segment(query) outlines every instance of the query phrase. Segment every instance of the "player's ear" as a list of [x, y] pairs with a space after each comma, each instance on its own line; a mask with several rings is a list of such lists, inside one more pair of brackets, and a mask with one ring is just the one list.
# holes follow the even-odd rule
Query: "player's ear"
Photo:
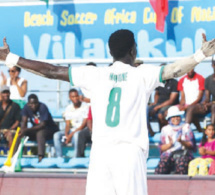
[[134, 59], [136, 59], [137, 52], [136, 48], [136, 44], [135, 46], [131, 48], [130, 53], [131, 57]]

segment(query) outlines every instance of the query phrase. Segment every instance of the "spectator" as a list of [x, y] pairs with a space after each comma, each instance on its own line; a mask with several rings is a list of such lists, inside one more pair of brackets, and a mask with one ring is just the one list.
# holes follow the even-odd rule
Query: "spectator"
[[187, 73], [187, 75], [181, 78], [178, 83], [178, 89], [181, 93], [181, 98], [179, 108], [180, 106], [180, 110], [186, 110], [188, 106], [190, 106], [198, 103], [202, 100], [204, 89], [205, 89], [204, 86], [205, 79], [200, 75], [195, 72], [194, 69]]
[[[53, 120], [51, 115], [46, 105], [38, 100], [38, 97], [34, 94], [32, 94], [28, 96], [28, 102], [24, 107], [22, 111], [22, 119], [21, 128], [19, 136], [19, 138], [23, 136], [29, 136], [30, 141], [31, 140], [36, 140], [38, 144], [38, 155], [39, 161], [41, 161], [45, 154], [45, 144], [46, 140], [54, 139], [53, 138], [53, 134], [57, 131], [59, 130], [58, 127]], [[32, 125], [33, 126], [29, 128], [27, 127], [28, 119]]]
[[78, 136], [78, 142], [77, 157], [85, 157], [85, 153], [83, 152], [85, 152], [86, 144], [88, 143], [92, 143], [91, 139], [92, 133], [92, 118], [91, 107], [89, 107], [89, 110], [87, 120], [87, 127], [89, 128], [86, 128], [81, 131], [80, 132]]
[[178, 107], [177, 106], [173, 106], [168, 109], [168, 112], [167, 117], [169, 125], [163, 127], [161, 133], [161, 139], [160, 148], [161, 152], [160, 161], [155, 171], [155, 174], [169, 174], [172, 172], [170, 171], [175, 171], [175, 174], [187, 174], [188, 168], [188, 164], [193, 158], [192, 151], [196, 150], [195, 149], [195, 139], [192, 131], [187, 124], [183, 124], [181, 120], [181, 117], [184, 113], [184, 111], [180, 111]]
[[10, 100], [10, 94], [9, 87], [5, 86], [2, 86], [0, 89], [1, 94], [0, 109], [0, 123], [1, 135], [1, 139], [6, 139], [6, 140], [10, 149], [10, 145], [11, 146], [15, 132], [19, 124], [21, 118], [20, 111], [20, 107], [14, 102]]
[[[71, 142], [74, 146], [74, 154], [75, 158], [77, 156], [78, 136], [79, 132], [85, 128], [86, 127], [87, 117], [88, 107], [86, 103], [80, 101], [80, 98], [77, 90], [72, 88], [69, 92], [69, 97], [72, 102], [72, 104], [68, 105], [66, 109], [64, 114], [66, 122], [65, 132], [63, 131], [56, 132], [54, 135], [54, 145], [57, 158], [62, 156], [62, 143], [63, 141], [66, 145], [67, 144]], [[65, 140], [61, 138], [65, 136]]]
[[[208, 167], [215, 159], [215, 141], [214, 136], [215, 132], [214, 125], [210, 124], [206, 126], [206, 128], [203, 135], [202, 140], [199, 146], [199, 153], [202, 157], [197, 158], [193, 160], [189, 163], [189, 167], [188, 174], [190, 176], [194, 176], [198, 174], [203, 176], [208, 175]], [[198, 168], [199, 165], [199, 170]]]
[[17, 103], [20, 107], [22, 109], [26, 103], [24, 100], [25, 94], [26, 96], [27, 88], [27, 82], [24, 78], [20, 77], [19, 78], [20, 71], [21, 73], [21, 68], [14, 66], [8, 70], [10, 77], [6, 79], [4, 79], [4, 85], [7, 85], [10, 89], [10, 99]]
[[[179, 103], [179, 97], [177, 89], [177, 84], [178, 84], [177, 80], [173, 79], [168, 79], [170, 80], [166, 80], [165, 85], [164, 87], [160, 87], [156, 88], [154, 98], [154, 103], [150, 104], [150, 105], [148, 108], [148, 117], [147, 124], [150, 135], [153, 136], [154, 134], [154, 132], [151, 127], [149, 119], [151, 117], [158, 117], [159, 129], [161, 132], [162, 127], [168, 124], [165, 118], [167, 109], [171, 106]], [[166, 64], [161, 64], [161, 66], [165, 65]]]
[[[186, 120], [185, 118], [186, 123], [192, 123], [192, 120], [193, 122], [195, 117], [196, 119], [198, 115], [203, 115], [207, 114], [211, 112], [211, 122], [214, 126], [215, 124], [215, 61], [213, 58], [212, 61], [213, 74], [207, 77], [205, 81], [205, 100], [201, 103], [191, 106], [187, 109], [186, 116]], [[199, 132], [203, 130], [202, 129], [199, 123], [197, 123], [197, 128]]]
[[[194, 69], [187, 73], [187, 75], [181, 78], [178, 83], [178, 89], [181, 93], [181, 101], [180, 99], [179, 109], [182, 110], [186, 111], [189, 107], [197, 104], [201, 101], [203, 96], [205, 87], [204, 86], [205, 79], [200, 75], [195, 72]], [[197, 119], [193, 119], [192, 121], [198, 130], [202, 127], [200, 127], [198, 119], [196, 118]]]

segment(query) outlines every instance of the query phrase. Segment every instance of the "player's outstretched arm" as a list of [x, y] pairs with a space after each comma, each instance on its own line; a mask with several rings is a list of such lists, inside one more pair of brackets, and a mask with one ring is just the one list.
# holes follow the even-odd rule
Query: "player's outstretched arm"
[[48, 63], [31, 60], [25, 59], [11, 53], [10, 52], [8, 44], [6, 42], [6, 38], [4, 38], [3, 41], [4, 46], [2, 47], [0, 47], [0, 60], [5, 62], [8, 67], [11, 67], [15, 65], [19, 66], [19, 67], [31, 72], [32, 72], [38, 75], [52, 79], [57, 79], [67, 81], [69, 81], [68, 70], [68, 68], [66, 67], [55, 66], [51, 64]]
[[163, 70], [162, 79], [165, 80], [172, 78], [180, 77], [181, 76], [193, 69], [194, 67], [207, 57], [211, 56], [211, 55], [215, 54], [215, 39], [214, 39], [210, 41], [206, 41], [206, 37], [204, 33], [203, 36], [203, 41], [201, 49], [200, 49], [193, 55], [189, 57], [181, 59], [171, 64], [166, 65]]

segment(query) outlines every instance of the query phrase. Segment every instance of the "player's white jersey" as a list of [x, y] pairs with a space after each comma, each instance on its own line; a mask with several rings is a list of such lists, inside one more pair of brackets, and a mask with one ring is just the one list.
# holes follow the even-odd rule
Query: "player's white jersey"
[[71, 84], [91, 91], [91, 101], [93, 121], [93, 135], [92, 139], [94, 143], [106, 144], [108, 142], [113, 143], [128, 142], [133, 143], [138, 145], [146, 151], [148, 151], [148, 133], [146, 121], [146, 111], [148, 100], [152, 91], [157, 87], [163, 85], [160, 81], [160, 79], [162, 68], [158, 66], [146, 65], [142, 65], [136, 68], [118, 61], [116, 61], [111, 67], [100, 67], [88, 66], [69, 68], [69, 75]]

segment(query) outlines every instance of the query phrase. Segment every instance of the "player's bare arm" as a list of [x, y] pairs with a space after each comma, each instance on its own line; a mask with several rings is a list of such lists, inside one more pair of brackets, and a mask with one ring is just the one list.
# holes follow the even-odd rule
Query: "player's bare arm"
[[205, 58], [210, 56], [214, 54], [215, 52], [215, 39], [214, 39], [210, 41], [206, 41], [206, 37], [204, 33], [203, 36], [203, 41], [201, 49], [197, 51], [194, 55], [191, 56], [177, 61], [171, 64], [166, 65], [164, 68], [162, 76], [162, 79], [165, 80], [172, 78], [176, 78], [181, 76], [190, 71], [191, 70]]
[[[68, 67], [64, 67], [56, 66], [53, 65], [48, 63], [25, 59], [21, 57], [19, 57], [17, 64], [17, 66], [26, 70], [34, 73], [38, 75], [52, 79], [57, 79], [67, 81], [69, 81], [68, 71]], [[4, 38], [3, 41], [4, 46], [2, 47], [0, 47], [0, 60], [5, 61], [6, 61], [7, 58], [10, 52], [10, 50], [8, 45], [6, 42], [6, 38]]]

